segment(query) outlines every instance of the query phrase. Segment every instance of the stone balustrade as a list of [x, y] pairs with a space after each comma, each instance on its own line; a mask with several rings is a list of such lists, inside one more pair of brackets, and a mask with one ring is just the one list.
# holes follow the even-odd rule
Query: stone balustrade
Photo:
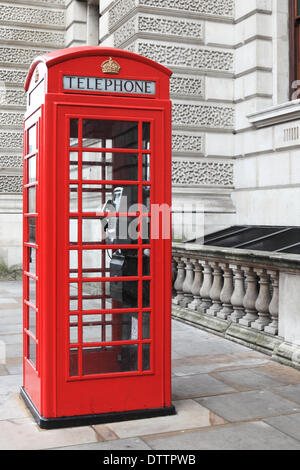
[[174, 243], [172, 259], [173, 263], [173, 316], [271, 355], [276, 359], [300, 368], [300, 293], [300, 256], [274, 253], [211, 247], [193, 244]]

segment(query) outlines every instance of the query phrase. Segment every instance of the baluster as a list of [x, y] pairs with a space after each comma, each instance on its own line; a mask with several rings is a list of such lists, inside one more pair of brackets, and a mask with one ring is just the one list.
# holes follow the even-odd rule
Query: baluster
[[180, 305], [180, 302], [183, 300], [184, 296], [182, 289], [185, 277], [185, 264], [183, 260], [179, 257], [175, 257], [175, 259], [177, 263], [177, 276], [174, 284], [174, 288], [176, 292], [176, 296], [173, 300], [173, 304], [178, 305]]
[[206, 261], [202, 264], [204, 264], [203, 277], [203, 283], [200, 292], [200, 296], [202, 300], [200, 305], [198, 306], [197, 310], [201, 313], [205, 313], [208, 308], [210, 308], [211, 304], [212, 304], [210, 296], [210, 291], [212, 284], [212, 270], [208, 262]]
[[176, 291], [174, 287], [175, 279], [176, 281], [177, 271], [177, 263], [174, 257], [172, 257], [172, 297], [173, 299], [176, 295]]
[[270, 275], [273, 288], [273, 293], [269, 308], [270, 316], [271, 314], [272, 323], [271, 323], [265, 327], [264, 331], [271, 334], [276, 335], [278, 335], [278, 325], [279, 303], [279, 272], [277, 271], [268, 271], [269, 276]]
[[188, 306], [188, 308], [193, 310], [197, 310], [197, 308], [200, 304], [201, 303], [200, 292], [201, 287], [203, 278], [202, 271], [202, 267], [198, 260], [190, 260], [193, 262], [194, 266], [194, 281], [192, 287], [191, 292], [193, 296], [193, 300]]
[[257, 269], [256, 272], [260, 278], [259, 281], [260, 287], [258, 296], [256, 302], [255, 307], [258, 312], [258, 319], [253, 323], [252, 323], [251, 327], [260, 331], [263, 331], [265, 327], [271, 323], [271, 320], [269, 312], [269, 307], [271, 300], [270, 292], [269, 287], [269, 281], [270, 283], [268, 272], [264, 269]]
[[222, 271], [220, 267], [218, 262], [212, 262], [210, 264], [213, 270], [213, 281], [211, 289], [209, 294], [212, 301], [212, 306], [208, 309], [206, 313], [213, 316], [216, 316], [218, 312], [222, 309], [222, 304], [220, 300], [220, 297], [221, 291], [223, 287], [223, 278]]
[[258, 292], [257, 277], [252, 267], [247, 267], [243, 269], [247, 279], [247, 288], [243, 304], [245, 308], [246, 315], [241, 319], [239, 321], [240, 324], [245, 326], [250, 327], [252, 323], [256, 321], [258, 317], [257, 311], [255, 307], [256, 301], [258, 297]]
[[233, 274], [231, 268], [230, 270], [229, 264], [220, 264], [221, 268], [223, 269], [224, 275], [224, 282], [222, 290], [220, 296], [220, 300], [222, 303], [222, 309], [217, 313], [217, 317], [227, 320], [230, 315], [232, 314], [233, 310], [231, 302], [231, 298], [233, 293]]
[[192, 302], [193, 298], [192, 292], [191, 291], [194, 278], [193, 265], [193, 264], [190, 259], [187, 259], [183, 261], [185, 261], [186, 265], [185, 269], [186, 271], [185, 279], [183, 284], [182, 289], [184, 296], [184, 298], [180, 301], [180, 305], [185, 308], [189, 305], [188, 304]]
[[239, 319], [243, 317], [245, 313], [244, 310], [243, 302], [245, 294], [244, 283], [244, 279], [243, 272], [240, 265], [232, 265], [234, 276], [234, 289], [233, 294], [231, 298], [231, 303], [233, 307], [233, 311], [230, 316], [230, 320], [233, 322], [238, 323]]

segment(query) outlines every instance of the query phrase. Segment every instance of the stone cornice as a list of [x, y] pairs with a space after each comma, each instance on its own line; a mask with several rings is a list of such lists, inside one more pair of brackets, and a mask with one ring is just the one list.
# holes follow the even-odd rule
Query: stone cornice
[[288, 102], [278, 105], [270, 107], [254, 113], [248, 115], [247, 117], [250, 123], [256, 128], [261, 128], [271, 126], [276, 124], [280, 124], [299, 119], [300, 115], [300, 99]]

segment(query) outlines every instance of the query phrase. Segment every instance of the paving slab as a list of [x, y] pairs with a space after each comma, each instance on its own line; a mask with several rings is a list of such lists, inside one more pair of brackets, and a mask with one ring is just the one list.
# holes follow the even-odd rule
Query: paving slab
[[262, 390], [257, 391], [241, 392], [228, 395], [221, 395], [214, 397], [196, 399], [196, 401], [209, 409], [218, 415], [231, 422], [245, 421], [265, 418], [282, 414], [287, 414], [300, 411], [300, 406], [293, 402], [270, 391]]
[[201, 375], [196, 375], [181, 377], [173, 377], [172, 382], [172, 398], [175, 400], [189, 398], [218, 395], [225, 393], [231, 393], [236, 391], [235, 389], [227, 385], [223, 382], [214, 378], [207, 374], [199, 374]]
[[300, 413], [296, 414], [291, 414], [291, 415], [268, 418], [263, 421], [289, 436], [294, 438], [300, 441]]
[[286, 386], [283, 387], [279, 387], [274, 390], [275, 392], [280, 394], [282, 396], [300, 405], [300, 384], [295, 384]]
[[0, 427], [2, 433], [2, 424], [4, 420], [8, 420], [22, 418], [32, 418], [30, 413], [23, 400], [20, 396], [19, 392], [10, 395], [4, 399], [4, 398], [0, 397]]
[[8, 371], [6, 367], [6, 365], [4, 365], [0, 364], [0, 376], [7, 375], [8, 375]]
[[20, 342], [19, 344], [6, 344], [5, 351], [6, 355], [6, 359], [15, 358], [21, 358], [23, 355], [23, 346]]
[[18, 324], [12, 323], [14, 324], [1, 324], [0, 331], [1, 331], [0, 335], [13, 334], [15, 334], [22, 333], [23, 327], [22, 323], [20, 321]]
[[38, 450], [83, 444], [86, 444], [98, 441], [99, 437], [93, 428], [89, 426], [72, 428], [48, 430], [41, 430], [35, 422], [30, 418], [24, 418], [22, 419], [4, 420], [0, 422], [1, 429], [0, 438], [0, 449], [5, 450]]
[[127, 450], [127, 451], [131, 450], [135, 451], [136, 450], [149, 450], [152, 448], [142, 440], [138, 438], [130, 438], [126, 439], [115, 440], [108, 442], [102, 442], [89, 444], [85, 444], [73, 446], [61, 447], [53, 450], [97, 450], [101, 451], [108, 450]]
[[1, 303], [2, 307], [4, 305], [14, 304], [18, 304], [18, 300], [14, 298], [8, 297], [1, 297]]
[[300, 383], [300, 370], [295, 369], [291, 367], [269, 360], [266, 364], [260, 365], [255, 369], [264, 372], [268, 376], [277, 380], [287, 385]]
[[4, 366], [7, 371], [8, 374], [13, 375], [18, 375], [23, 373], [23, 358], [21, 357], [17, 358], [14, 358], [6, 359], [5, 366]]
[[171, 436], [156, 438], [144, 438], [145, 442], [152, 448], [156, 450], [166, 449], [171, 450], [266, 450], [300, 450], [300, 442], [281, 432], [266, 423], [259, 422], [253, 423], [245, 423], [197, 431], [181, 433], [175, 436]]
[[173, 341], [173, 347], [174, 351], [182, 358], [190, 356], [208, 355], [216, 355], [230, 353], [237, 353], [243, 351], [247, 351], [247, 348], [236, 343], [223, 339], [208, 340], [188, 341], [186, 340], [183, 334], [180, 339], [181, 340]]
[[277, 380], [268, 376], [265, 372], [258, 369], [241, 369], [239, 370], [230, 371], [222, 372], [218, 372], [214, 373], [214, 377], [224, 381], [227, 384], [241, 391], [253, 390], [258, 389], [266, 389], [278, 387], [283, 384], [278, 377]]
[[[37, 426], [19, 394], [22, 378], [22, 346], [21, 342], [22, 320], [22, 282], [9, 281], [0, 283], [0, 346], [5, 347], [6, 359], [0, 363], [0, 449], [47, 449], [134, 450], [155, 448], [160, 449], [274, 449], [300, 449], [300, 372], [272, 361], [269, 357], [246, 347], [172, 319], [173, 402], [178, 415], [118, 423], [53, 430], [42, 430]], [[11, 300], [3, 305], [3, 299]]]
[[182, 376], [195, 375], [231, 369], [239, 369], [263, 365], [267, 365], [270, 361], [267, 357], [259, 353], [254, 352], [250, 351], [235, 353], [227, 353], [216, 355], [209, 355], [209, 354], [197, 356], [191, 356], [183, 358], [181, 357], [173, 358], [172, 363], [172, 368], [174, 376]]
[[[170, 416], [145, 419], [115, 423], [110, 423], [108, 426], [118, 437], [123, 439], [125, 438], [141, 436], [160, 433], [172, 432], [180, 430], [207, 427], [226, 423], [223, 419], [197, 403], [193, 400], [183, 400], [181, 401], [173, 402], [176, 409], [177, 414]], [[93, 427], [97, 430], [97, 426]]]
[[6, 344], [21, 344], [23, 340], [23, 336], [22, 333], [14, 333], [12, 334], [0, 334], [0, 341], [2, 341]]

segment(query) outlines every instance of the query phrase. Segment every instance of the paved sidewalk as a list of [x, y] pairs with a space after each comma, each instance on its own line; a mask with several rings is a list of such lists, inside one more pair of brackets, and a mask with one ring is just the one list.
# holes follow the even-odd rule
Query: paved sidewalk
[[300, 450], [300, 372], [271, 361], [268, 356], [173, 320], [173, 402], [177, 411], [177, 415], [135, 421], [55, 430], [40, 430], [32, 418], [19, 396], [19, 391], [22, 380], [22, 351], [21, 282], [0, 282], [0, 348], [5, 342], [6, 356], [5, 364], [0, 364], [0, 449], [87, 449], [110, 450], [189, 450], [228, 449], [232, 450], [285, 449]]

